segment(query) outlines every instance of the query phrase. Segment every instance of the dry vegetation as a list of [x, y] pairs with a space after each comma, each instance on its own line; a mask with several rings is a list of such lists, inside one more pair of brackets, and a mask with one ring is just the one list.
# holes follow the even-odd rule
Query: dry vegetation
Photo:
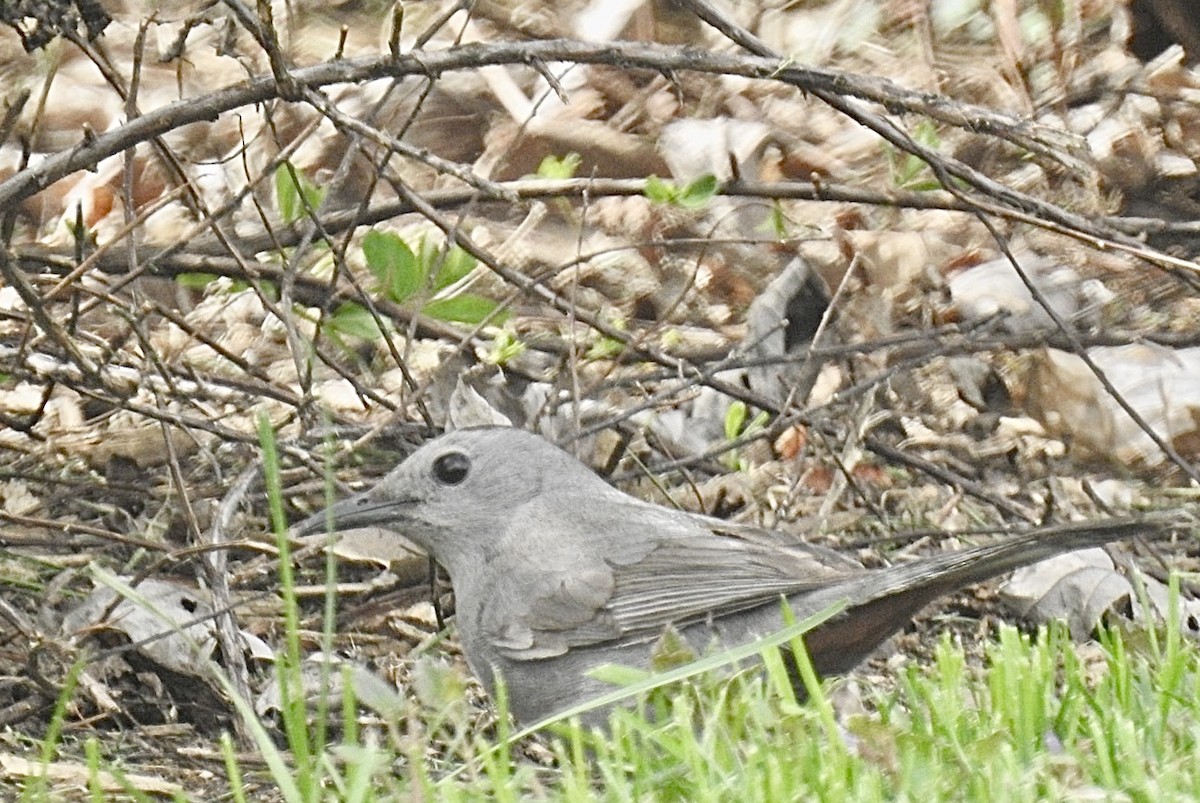
[[[1161, 504], [1193, 483], [1200, 432], [1197, 176], [1200, 78], [1176, 49], [1147, 63], [1129, 51], [1131, 11], [1124, 2], [754, 2], [719, 12], [702, 2], [584, 3], [354, 2], [250, 4], [170, 0], [148, 15], [139, 3], [110, 1], [107, 26], [88, 3], [55, 36], [32, 16], [70, 6], [32, 2], [17, 27], [0, 29], [4, 106], [0, 129], [0, 633], [0, 722], [12, 761], [41, 736], [73, 661], [88, 655], [68, 716], [71, 733], [104, 732], [191, 789], [222, 768], [203, 747], [238, 718], [181, 638], [142, 642], [159, 620], [133, 623], [95, 568], [124, 577], [194, 630], [251, 699], [261, 700], [279, 627], [275, 549], [261, 483], [258, 421], [268, 419], [279, 437], [288, 519], [322, 506], [328, 465], [347, 486], [382, 472], [435, 428], [500, 420], [544, 432], [643, 496], [804, 532], [873, 563], [954, 544], [946, 534]], [[398, 657], [436, 630], [420, 563], [390, 538], [368, 533], [343, 548], [336, 651], [393, 679], [408, 677]], [[299, 544], [300, 585], [312, 587], [307, 650], [317, 650], [324, 565], [316, 550]], [[1182, 543], [1144, 562], [1156, 578], [1195, 562]], [[906, 637], [917, 651], [928, 622]]]

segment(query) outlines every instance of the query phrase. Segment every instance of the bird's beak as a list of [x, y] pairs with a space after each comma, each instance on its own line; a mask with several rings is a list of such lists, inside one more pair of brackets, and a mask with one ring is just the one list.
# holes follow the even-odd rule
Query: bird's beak
[[332, 552], [340, 558], [358, 562], [365, 561], [390, 566], [401, 576], [410, 576], [401, 567], [418, 559], [421, 565], [428, 563], [428, 550], [408, 537], [413, 520], [410, 514], [415, 500], [408, 498], [380, 498], [368, 491], [340, 501], [293, 526], [289, 533], [290, 539], [297, 540], [307, 536], [336, 534], [331, 545]]
[[369, 527], [377, 527], [389, 530], [401, 530], [408, 519], [406, 499], [379, 499], [368, 491], [342, 500], [298, 523], [293, 529], [294, 537]]

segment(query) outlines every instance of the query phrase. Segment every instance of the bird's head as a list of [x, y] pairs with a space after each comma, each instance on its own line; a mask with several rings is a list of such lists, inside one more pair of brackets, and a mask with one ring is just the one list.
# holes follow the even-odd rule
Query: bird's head
[[534, 434], [506, 427], [485, 427], [457, 430], [428, 441], [370, 489], [340, 502], [300, 523], [296, 529], [298, 536], [326, 531], [331, 516], [335, 531], [374, 526], [398, 532], [426, 550], [454, 576], [458, 567], [478, 560], [508, 527], [513, 513], [539, 495], [548, 494], [566, 497], [591, 489], [612, 490], [582, 463]]

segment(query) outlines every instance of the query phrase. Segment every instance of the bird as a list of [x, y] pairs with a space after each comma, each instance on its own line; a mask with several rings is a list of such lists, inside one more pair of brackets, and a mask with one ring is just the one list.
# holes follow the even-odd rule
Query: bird
[[[502, 677], [511, 713], [521, 723], [539, 722], [614, 690], [589, 672], [607, 663], [649, 669], [655, 643], [670, 629], [697, 654], [756, 641], [785, 628], [784, 598], [797, 622], [841, 604], [841, 611], [803, 636], [817, 676], [839, 675], [853, 669], [927, 604], [946, 593], [1064, 552], [1178, 526], [1175, 516], [1128, 517], [1038, 528], [996, 542], [872, 570], [835, 551], [814, 545], [786, 543], [775, 532], [643, 501], [614, 488], [574, 457], [535, 434], [509, 427], [491, 426], [453, 430], [425, 442], [370, 489], [336, 503], [295, 526], [297, 536], [371, 526], [396, 532], [423, 549], [448, 572], [455, 599], [456, 630], [469, 668], [491, 695]], [[608, 714], [601, 708], [583, 715], [588, 724], [603, 724]]]

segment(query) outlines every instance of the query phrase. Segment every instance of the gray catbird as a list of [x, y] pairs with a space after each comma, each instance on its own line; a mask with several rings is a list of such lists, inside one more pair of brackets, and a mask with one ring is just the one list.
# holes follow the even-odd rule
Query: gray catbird
[[712, 647], [743, 644], [784, 627], [780, 598], [785, 594], [798, 621], [842, 601], [846, 609], [804, 637], [815, 668], [822, 675], [849, 671], [928, 602], [960, 587], [1063, 552], [1167, 528], [1169, 519], [1124, 519], [1044, 528], [996, 543], [870, 571], [828, 549], [785, 545], [764, 530], [646, 503], [612, 488], [576, 459], [533, 434], [506, 427], [460, 429], [427, 442], [370, 490], [340, 502], [298, 525], [300, 535], [324, 531], [330, 511], [338, 530], [372, 525], [397, 531], [427, 550], [449, 573], [456, 598], [458, 632], [470, 668], [491, 692], [497, 672], [505, 680], [513, 715], [529, 723], [613, 689], [584, 673], [606, 662], [647, 668], [655, 641], [672, 625], [698, 654]]

